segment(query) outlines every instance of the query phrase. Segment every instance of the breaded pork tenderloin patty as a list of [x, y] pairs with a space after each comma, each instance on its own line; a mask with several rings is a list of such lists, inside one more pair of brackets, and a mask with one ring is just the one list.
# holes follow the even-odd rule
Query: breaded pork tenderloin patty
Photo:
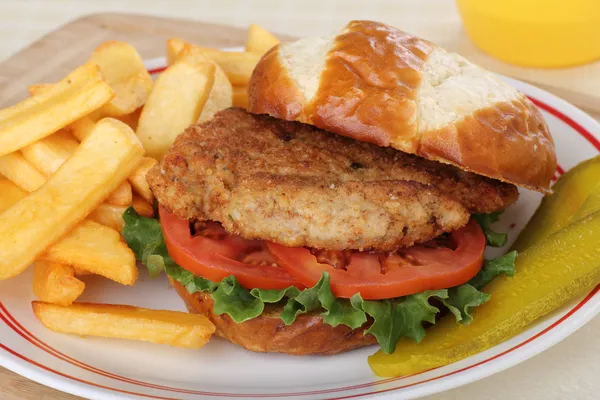
[[249, 239], [269, 240], [288, 246], [305, 246], [332, 250], [357, 249], [390, 250], [423, 242], [464, 226], [472, 213], [492, 212], [504, 208], [516, 200], [518, 193], [515, 186], [459, 170], [455, 167], [426, 160], [392, 149], [353, 140], [300, 123], [284, 121], [265, 116], [253, 115], [241, 109], [232, 108], [217, 113], [211, 121], [191, 127], [181, 134], [162, 161], [148, 173], [147, 179], [160, 204], [181, 218], [219, 221], [229, 233]]

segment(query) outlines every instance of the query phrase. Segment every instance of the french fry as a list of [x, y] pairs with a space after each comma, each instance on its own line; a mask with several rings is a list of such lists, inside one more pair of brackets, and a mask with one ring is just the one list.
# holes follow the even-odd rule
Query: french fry
[[55, 172], [76, 150], [79, 144], [70, 134], [64, 131], [60, 131], [56, 133], [24, 147], [21, 151], [25, 159], [29, 162], [45, 175], [49, 176]]
[[213, 86], [210, 92], [209, 96], [199, 117], [198, 122], [210, 120], [216, 112], [228, 108], [232, 106], [232, 86], [225, 72], [215, 63], [204, 55], [202, 48], [186, 43], [181, 50], [176, 61], [188, 61], [192, 63], [200, 63], [209, 62], [215, 64], [215, 74]]
[[[100, 274], [110, 279], [131, 284], [135, 281], [137, 274], [134, 257], [130, 250], [126, 248], [118, 235], [112, 229], [100, 227], [96, 224], [84, 221], [79, 226], [69, 233], [60, 241], [50, 248], [47, 254], [41, 257], [73, 265], [78, 276], [92, 273], [76, 266], [78, 265], [95, 270], [101, 269]], [[120, 221], [119, 232], [123, 224], [122, 215], [126, 207], [101, 204], [90, 214], [89, 218], [105, 225], [116, 228]], [[26, 192], [7, 179], [0, 179], [0, 213], [11, 207], [16, 203], [27, 196]], [[107, 215], [107, 208], [112, 211], [112, 215]], [[123, 271], [113, 271], [115, 267]]]
[[50, 303], [66, 306], [70, 305], [84, 292], [85, 284], [74, 276], [75, 271], [72, 267], [65, 265], [44, 261], [36, 261], [34, 264], [33, 291], [39, 300]]
[[215, 330], [215, 326], [203, 315], [172, 311], [152, 310], [123, 305], [115, 305], [84, 303], [76, 303], [69, 306], [63, 306], [35, 301], [32, 304], [33, 312], [43, 325], [52, 331], [80, 335], [139, 340], [155, 343], [187, 348], [199, 348], [206, 344]]
[[[34, 167], [38, 170], [44, 173], [47, 177], [54, 173], [76, 150], [79, 144], [70, 134], [64, 131], [60, 131], [23, 148], [21, 152], [26, 160]], [[114, 192], [109, 195], [105, 201], [110, 204], [125, 206], [131, 204], [132, 196], [132, 191], [131, 186], [127, 181], [123, 181]], [[29, 181], [41, 186], [39, 180], [35, 177], [35, 173], [21, 163], [14, 163], [21, 167], [17, 171], [22, 177], [28, 177]], [[1, 158], [9, 155], [0, 157], [0, 170], [2, 165]], [[26, 179], [21, 178], [25, 183]]]
[[28, 98], [13, 106], [0, 111], [0, 155], [4, 155], [20, 149], [63, 128], [69, 124], [101, 106], [110, 100], [114, 93], [108, 84], [102, 80], [97, 66], [91, 62], [78, 68], [46, 92]]
[[115, 92], [115, 96], [107, 103], [100, 110], [104, 116], [111, 116], [115, 117], [122, 116], [132, 113], [145, 104], [153, 85], [152, 78], [145, 67], [142, 59], [134, 47], [128, 43], [115, 41], [109, 41], [100, 45], [91, 56], [90, 61], [98, 65], [103, 78]]
[[30, 163], [26, 160], [20, 152], [16, 150], [16, 152], [6, 154], [0, 157], [0, 173], [12, 182], [22, 189], [28, 192], [32, 192], [36, 190], [44, 184], [46, 180], [46, 177]]
[[79, 268], [107, 278], [124, 285], [133, 285], [138, 275], [134, 254], [122, 240], [119, 233], [113, 229], [93, 221], [86, 220], [82, 222], [69, 232], [69, 234], [53, 245], [45, 252], [39, 256], [40, 259], [75, 266]]
[[74, 137], [81, 143], [91, 132], [94, 128], [96, 121], [88, 115], [81, 118], [75, 121], [69, 125], [69, 128]]
[[214, 48], [192, 45], [182, 39], [178, 38], [172, 38], [167, 40], [167, 58], [166, 56], [167, 61], [167, 65], [171, 65], [175, 62], [186, 45], [190, 45], [202, 52], [209, 51], [219, 51]]
[[28, 90], [31, 96], [37, 96], [47, 92], [52, 88], [53, 84], [43, 83], [39, 83], [37, 84], [29, 85]]
[[[42, 94], [49, 91], [55, 84], [41, 83], [36, 84], [28, 86], [29, 93], [33, 96]], [[95, 122], [102, 118], [106, 116], [102, 113], [101, 108], [92, 111], [81, 119], [89, 119], [93, 122]], [[68, 127], [62, 129], [71, 131], [69, 126], [66, 126]], [[80, 142], [83, 139], [79, 139]]]
[[91, 220], [111, 228], [119, 232], [122, 230], [124, 223], [122, 216], [125, 211], [128, 207], [103, 203], [94, 209], [88, 217]]
[[93, 273], [89, 271], [82, 269], [76, 266], [73, 266], [75, 276], [84, 276], [93, 275]]
[[125, 179], [118, 187], [115, 191], [114, 191], [105, 199], [105, 203], [120, 206], [127, 206], [131, 204], [132, 198], [132, 188], [130, 183]]
[[129, 126], [135, 131], [137, 128], [142, 109], [142, 107], [139, 108], [133, 112], [116, 118], [125, 123]]
[[202, 53], [218, 64], [226, 74], [232, 85], [247, 86], [251, 75], [256, 65], [260, 59], [260, 56], [254, 53], [246, 52], [228, 52], [216, 50], [206, 50]]
[[278, 44], [279, 44], [279, 40], [272, 34], [264, 28], [259, 25], [255, 24], [251, 24], [248, 30], [248, 36], [246, 45], [245, 49], [248, 52], [254, 53], [261, 56], [273, 47]]
[[183, 40], [178, 38], [172, 38], [167, 40], [166, 44], [166, 48], [167, 52], [166, 53], [167, 65], [172, 65], [175, 61], [179, 55], [181, 51], [187, 43]]
[[232, 100], [233, 106], [238, 107], [247, 108], [248, 106], [248, 100], [247, 87], [234, 86], [233, 89], [233, 97], [232, 95], [233, 101]]
[[148, 155], [159, 160], [166, 152], [177, 136], [190, 125], [196, 122], [206, 102], [214, 82], [215, 66], [211, 63], [205, 63], [197, 64], [184, 61], [180, 61], [167, 68], [158, 78], [143, 110], [138, 125], [137, 133]]
[[157, 162], [154, 158], [146, 157], [142, 158], [142, 159], [137, 167], [129, 177], [128, 179], [132, 186], [136, 194], [137, 194], [147, 202], [150, 204], [152, 204], [154, 200], [153, 194], [146, 179], [146, 175], [149, 170], [157, 164]]
[[20, 200], [27, 196], [27, 192], [23, 190], [9, 180], [4, 178], [0, 178], [0, 214], [7, 209], [11, 207]]
[[154, 217], [154, 209], [151, 203], [146, 202], [144, 199], [136, 195], [137, 196], [133, 196], [132, 204], [131, 204], [134, 209], [139, 215], [150, 218]]
[[143, 153], [143, 148], [131, 129], [120, 121], [107, 118], [98, 122], [94, 130], [57, 172], [51, 176], [43, 186], [11, 207], [0, 215], [0, 255], [0, 279], [6, 279], [20, 273], [51, 245], [72, 229], [108, 196], [138, 165]]

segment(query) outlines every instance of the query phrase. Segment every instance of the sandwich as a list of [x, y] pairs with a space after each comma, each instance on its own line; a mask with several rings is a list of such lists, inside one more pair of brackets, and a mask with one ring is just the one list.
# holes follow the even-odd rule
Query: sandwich
[[141, 217], [132, 210], [126, 211], [123, 235], [152, 275], [164, 270], [191, 312], [205, 314], [216, 326], [218, 335], [251, 351], [296, 354], [333, 354], [374, 344], [391, 353], [402, 336], [420, 341], [439, 315], [452, 312], [458, 323], [469, 324], [473, 308], [489, 300], [483, 286], [500, 274], [513, 275], [516, 252], [486, 261], [485, 246], [502, 247], [507, 237], [491, 228], [498, 215], [518, 199], [518, 186], [547, 194], [557, 166], [553, 140], [539, 110], [522, 94], [492, 74], [427, 41], [381, 23], [354, 20], [335, 35], [325, 38], [309, 38], [277, 45], [261, 58], [248, 85], [248, 109], [231, 108], [219, 112], [209, 121], [187, 128], [146, 178], [158, 202], [159, 221]]

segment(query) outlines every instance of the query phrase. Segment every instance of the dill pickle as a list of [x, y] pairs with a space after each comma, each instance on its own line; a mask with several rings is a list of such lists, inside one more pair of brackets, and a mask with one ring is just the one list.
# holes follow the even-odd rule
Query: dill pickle
[[512, 248], [520, 253], [532, 245], [565, 227], [579, 218], [594, 210], [593, 202], [587, 203], [587, 208], [580, 213], [579, 209], [585, 204], [588, 197], [593, 193], [600, 197], [600, 156], [596, 156], [577, 165], [564, 174], [552, 187], [553, 194], [545, 197], [532, 217], [515, 242]]
[[386, 354], [380, 351], [369, 358], [369, 365], [378, 376], [390, 376], [409, 375], [452, 363], [490, 348], [517, 334], [537, 319], [556, 309], [573, 298], [587, 292], [600, 282], [600, 247], [597, 242], [600, 235], [600, 212], [596, 212], [571, 224], [565, 228], [536, 243], [520, 254], [516, 261], [516, 272], [514, 277], [499, 276], [484, 288], [491, 296], [491, 300], [475, 309], [473, 322], [467, 326], [456, 323], [453, 316], [446, 316], [429, 329], [423, 341], [418, 344], [409, 340], [400, 340], [393, 354]]

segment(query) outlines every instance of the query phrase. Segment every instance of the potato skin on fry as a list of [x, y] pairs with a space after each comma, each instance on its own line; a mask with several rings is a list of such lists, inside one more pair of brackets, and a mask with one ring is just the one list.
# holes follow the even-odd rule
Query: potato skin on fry
[[199, 348], [205, 345], [215, 331], [215, 326], [205, 317], [200, 315], [181, 312], [161, 310], [152, 310], [124, 305], [116, 305], [85, 303], [75, 303], [70, 306], [63, 306], [37, 301], [32, 302], [33, 312], [43, 325], [56, 332], [93, 336], [139, 340], [155, 343], [187, 348]]
[[115, 96], [101, 108], [100, 112], [105, 116], [119, 117], [132, 113], [145, 104], [153, 85], [152, 79], [144, 64], [143, 60], [134, 47], [127, 42], [108, 41], [101, 44], [94, 52], [90, 60], [98, 65], [103, 78], [115, 92]]

